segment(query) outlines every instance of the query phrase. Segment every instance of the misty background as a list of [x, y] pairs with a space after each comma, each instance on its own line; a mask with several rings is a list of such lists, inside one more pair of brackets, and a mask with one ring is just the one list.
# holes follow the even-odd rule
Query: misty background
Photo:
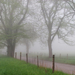
[[[12, 56], [12, 52], [13, 51], [13, 55], [14, 55], [14, 51], [17, 52], [27, 53], [26, 52], [26, 44], [24, 44], [24, 39], [26, 43], [26, 40], [28, 40], [28, 38], [26, 36], [27, 33], [27, 36], [31, 37], [30, 39], [29, 37], [29, 41], [33, 41], [33, 43], [31, 43], [29, 48], [29, 53], [37, 53], [35, 54], [41, 53], [45, 54], [50, 55], [49, 53], [50, 53], [49, 51], [51, 50], [53, 54], [58, 54], [58, 55], [60, 54], [64, 55], [68, 54], [69, 55], [75, 55], [75, 43], [74, 45], [75, 41], [75, 32], [73, 32], [74, 28], [72, 26], [72, 30], [70, 26], [70, 25], [74, 26], [75, 24], [74, 22], [75, 18], [73, 14], [74, 14], [74, 10], [68, 5], [68, 2], [71, 2], [69, 1], [65, 2], [64, 0], [62, 3], [62, 0], [59, 1], [59, 0], [56, 1], [56, 0], [51, 1], [51, 0], [46, 2], [45, 0], [36, 0], [32, 1], [34, 0], [29, 1], [31, 0], [26, 0], [21, 3], [20, 4], [17, 0], [16, 3], [21, 5], [21, 7], [18, 6], [18, 8], [16, 7], [15, 9], [14, 5], [16, 5], [15, 2], [15, 0], [13, 2], [15, 3], [11, 4], [12, 0], [9, 2], [9, 4], [5, 2], [5, 7], [7, 4], [7, 8], [6, 8], [8, 11], [7, 10], [7, 15], [5, 16], [10, 16], [9, 17], [5, 17], [4, 18], [5, 14], [6, 13], [2, 12], [6, 10], [3, 8], [0, 8], [2, 10], [0, 14], [1, 15], [3, 16], [3, 21], [7, 23], [6, 26], [7, 31], [8, 29], [10, 30], [6, 32], [9, 34], [4, 35], [0, 35], [4, 37], [4, 39], [1, 38], [1, 44], [4, 43], [8, 44], [7, 45], [7, 48], [3, 46], [5, 48], [1, 49], [0, 50], [2, 52], [7, 52], [8, 49], [9, 53], [10, 54], [11, 53]], [[8, 45], [9, 45], [11, 44], [7, 42], [6, 42], [8, 39], [10, 43], [10, 41], [11, 40], [13, 40], [13, 35], [14, 34], [17, 29], [17, 25], [15, 23], [19, 21], [18, 20], [22, 19], [22, 16], [24, 16], [23, 21], [18, 25], [24, 24], [25, 26], [21, 29], [21, 28], [17, 30], [20, 30], [20, 36], [18, 35], [18, 31], [17, 34], [18, 36], [14, 35], [16, 36], [14, 37], [18, 37], [19, 36], [22, 39], [18, 40], [20, 41], [16, 47], [16, 43], [15, 42], [15, 46], [13, 50], [12, 51], [11, 49], [12, 49], [11, 45], [9, 50]], [[14, 17], [18, 12], [17, 11], [21, 11], [22, 13], [18, 16], [20, 17], [14, 18], [14, 21], [11, 19], [10, 21], [10, 18]], [[9, 6], [10, 3], [11, 8], [10, 6], [11, 11], [13, 11], [12, 8], [14, 9], [14, 15], [12, 14], [9, 15], [8, 12], [10, 13]], [[72, 13], [68, 15], [70, 16], [65, 16], [65, 19], [64, 17], [65, 13], [67, 15], [68, 13]], [[63, 37], [67, 32], [69, 34], [63, 38]], [[47, 14], [48, 16], [50, 12], [51, 13], [49, 17], [50, 18], [47, 18]], [[66, 43], [65, 43], [68, 38], [68, 43], [67, 45]], [[6, 35], [10, 35], [11, 38], [9, 39], [9, 36], [6, 36]], [[9, 18], [8, 22], [7, 20], [6, 22], [6, 18]], [[45, 19], [47, 21], [47, 25], [45, 21]], [[50, 37], [49, 39], [49, 34], [51, 34]], [[68, 21], [71, 19], [71, 20], [69, 23]], [[51, 48], [47, 49], [49, 48], [47, 47], [53, 47]], [[5, 36], [6, 37], [8, 38], [6, 40]], [[50, 9], [52, 9], [52, 13], [51, 11]], [[10, 34], [11, 29], [12, 31], [11, 33]], [[24, 33], [22, 36], [21, 34], [23, 33]], [[70, 46], [69, 44], [68, 46], [69, 42], [70, 42]], [[1, 20], [0, 24], [2, 22]], [[27, 32], [26, 31], [26, 35], [25, 32], [26, 30]], [[14, 33], [12, 35], [12, 32]], [[36, 35], [37, 33], [38, 37]], [[70, 35], [74, 34], [73, 35], [73, 36]], [[71, 45], [72, 43], [74, 44], [72, 45]], [[43, 16], [46, 15], [45, 17]], [[11, 23], [9, 22], [12, 21]], [[14, 38], [14, 40], [15, 39], [17, 38]], [[45, 6], [44, 4], [45, 2]], [[66, 8], [65, 6], [66, 4]], [[58, 11], [57, 9], [58, 7]], [[45, 14], [44, 12], [45, 10]], [[71, 18], [72, 16], [72, 20]], [[62, 19], [63, 17], [63, 21]], [[50, 20], [50, 24], [49, 22]], [[53, 24], [52, 22], [53, 20]], [[14, 22], [14, 24], [12, 23]], [[13, 26], [13, 30], [12, 28]], [[51, 43], [50, 41], [51, 39]], [[72, 41], [71, 43], [70, 41]], [[23, 45], [22, 43], [23, 41]], [[49, 41], [49, 45], [48, 43]], [[23, 3], [24, 2], [26, 3]], [[1, 5], [2, 7], [2, 4]], [[19, 10], [18, 9], [19, 7]], [[11, 43], [12, 44], [12, 41]], [[11, 51], [11, 52], [10, 51], [11, 50]]]
[[[52, 45], [53, 50], [53, 54], [61, 55], [59, 54], [64, 55], [68, 55], [66, 54], [73, 55], [74, 57], [75, 53], [75, 46], [71, 46], [65, 43], [61, 40], [56, 37], [54, 41], [53, 42], [53, 47]], [[41, 54], [40, 53], [44, 54], [48, 54], [48, 46], [46, 45], [42, 45], [38, 39], [33, 43], [35, 44], [32, 44], [29, 50], [29, 53], [34, 53], [39, 54], [37, 53]], [[14, 52], [21, 52], [26, 54], [26, 46], [23, 44], [21, 44], [16, 47], [16, 51]], [[0, 49], [1, 52], [6, 52], [6, 48], [4, 49]]]
[[[53, 47], [52, 45], [53, 50], [53, 54], [58, 54], [59, 55], [60, 54], [65, 55], [69, 54], [70, 55], [75, 55], [75, 46], [70, 46], [65, 43], [61, 40], [57, 39], [59, 38], [54, 38], [56, 39], [53, 41]], [[29, 53], [33, 52], [31, 53], [44, 53], [48, 54], [48, 46], [46, 45], [41, 45], [41, 43], [39, 41], [38, 39], [30, 48], [30, 49]], [[22, 44], [20, 45], [16, 48], [17, 49], [15, 50], [21, 52], [19, 51], [24, 52], [26, 53], [26, 49], [24, 45]]]

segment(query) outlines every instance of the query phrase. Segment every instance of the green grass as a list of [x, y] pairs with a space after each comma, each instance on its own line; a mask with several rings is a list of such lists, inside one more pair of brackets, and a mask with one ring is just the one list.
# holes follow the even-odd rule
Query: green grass
[[0, 57], [0, 75], [67, 75], [69, 74], [64, 74], [66, 73], [56, 71], [55, 74], [54, 72], [53, 74], [51, 69], [41, 68], [43, 67], [40, 68], [35, 65], [29, 64], [28, 65], [25, 61], [21, 61], [13, 58], [5, 57]]
[[[75, 65], [75, 57], [71, 57], [65, 58], [67, 57], [60, 57], [62, 58], [58, 57], [55, 57], [55, 62], [59, 63], [63, 63], [68, 64]], [[44, 57], [42, 58], [41, 59], [49, 61], [52, 61], [52, 58]]]
[[56, 57], [55, 61], [60, 63], [64, 63], [68, 64], [75, 65], [75, 58], [71, 57], [67, 58], [69, 59], [65, 58], [61, 57], [61, 58]]
[[[75, 65], [75, 56], [73, 55], [74, 56], [71, 55], [67, 57], [67, 55], [62, 55], [60, 58], [60, 55], [56, 55], [55, 58], [55, 62], [60, 63], [68, 64]], [[38, 54], [39, 59], [47, 60], [48, 61], [52, 61], [52, 58], [49, 58], [48, 55], [40, 54], [39, 56]], [[33, 58], [37, 58], [37, 56], [36, 54], [29, 54], [30, 59], [32, 57]]]

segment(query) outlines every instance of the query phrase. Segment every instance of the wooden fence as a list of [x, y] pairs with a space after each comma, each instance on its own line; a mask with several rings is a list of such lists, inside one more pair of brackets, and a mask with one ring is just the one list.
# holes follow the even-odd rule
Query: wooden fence
[[[36, 65], [39, 67], [45, 67], [46, 69], [46, 64], [43, 63], [43, 61], [41, 61], [41, 64], [39, 58], [37, 55], [36, 62], [37, 64]], [[53, 58], [52, 67], [52, 73], [54, 73], [55, 69], [55, 55], [53, 55], [52, 60]], [[29, 57], [28, 59], [28, 54], [26, 54], [26, 63], [32, 63], [35, 64], [33, 60], [32, 58], [32, 62], [30, 61], [31, 62], [28, 61]], [[20, 51], [20, 55], [19, 59], [22, 60], [22, 53]], [[15, 58], [17, 59], [18, 58], [17, 55], [17, 51], [15, 54]]]

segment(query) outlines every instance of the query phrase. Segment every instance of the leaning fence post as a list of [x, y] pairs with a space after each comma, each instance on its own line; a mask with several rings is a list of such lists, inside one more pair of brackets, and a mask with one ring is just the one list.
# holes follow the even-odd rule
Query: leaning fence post
[[28, 54], [26, 54], [26, 61], [28, 64]]
[[22, 53], [20, 51], [20, 61], [21, 59]]
[[54, 73], [55, 67], [55, 55], [53, 55], [53, 62], [52, 73]]
[[37, 57], [37, 65], [39, 68], [39, 63], [38, 56]]

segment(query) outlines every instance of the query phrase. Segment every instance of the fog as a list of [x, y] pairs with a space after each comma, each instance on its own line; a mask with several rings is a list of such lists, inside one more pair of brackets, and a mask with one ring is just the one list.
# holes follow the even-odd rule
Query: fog
[[[30, 50], [29, 51], [29, 53], [37, 53], [35, 54], [41, 53], [49, 55], [50, 58], [52, 55], [53, 54], [58, 54], [67, 55], [65, 54], [74, 55], [75, 53], [75, 47], [74, 42], [75, 44], [75, 38], [71, 37], [75, 35], [75, 7], [74, 3], [73, 3], [69, 1], [68, 2], [64, 1], [60, 0], [62, 1], [57, 0], [59, 1], [54, 0], [56, 1], [47, 0], [49, 1], [40, 0], [40, 1], [35, 0], [33, 1], [27, 0], [20, 2], [14, 0], [8, 1], [7, 2], [4, 0], [5, 4], [6, 3], [4, 7], [3, 8], [4, 3], [2, 2], [1, 1], [0, 14], [0, 47], [0, 51], [3, 52], [7, 52], [7, 55], [12, 57], [14, 56], [14, 52], [18, 52], [27, 53], [26, 51]], [[73, 45], [73, 46], [67, 45], [70, 44]], [[17, 7], [13, 7], [16, 6], [17, 4]], [[71, 5], [68, 4], [71, 3]], [[63, 40], [60, 40], [61, 38]], [[10, 8], [11, 10], [8, 9]], [[60, 39], [58, 39], [59, 37]], [[67, 42], [68, 44], [66, 44]]]
[[[53, 53], [53, 54], [60, 55], [58, 54], [64, 55], [68, 55], [66, 54], [71, 55], [75, 55], [75, 46], [71, 46], [65, 43], [61, 40], [56, 37], [54, 41], [53, 42], [53, 47], [52, 45]], [[48, 54], [48, 46], [46, 45], [41, 44], [39, 41], [40, 40], [36, 40], [33, 45], [31, 45], [29, 52], [29, 53], [33, 53], [40, 54], [40, 53], [44, 54]], [[25, 45], [21, 44], [16, 47], [16, 51], [14, 52], [19, 52], [26, 53], [26, 49]]]

